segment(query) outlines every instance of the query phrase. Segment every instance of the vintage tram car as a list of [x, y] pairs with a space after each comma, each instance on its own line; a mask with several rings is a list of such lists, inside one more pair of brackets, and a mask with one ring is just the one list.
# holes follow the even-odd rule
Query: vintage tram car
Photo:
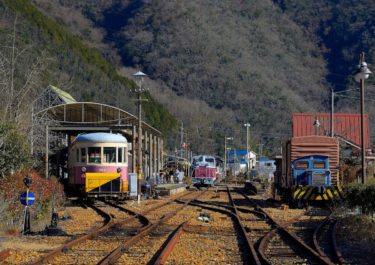
[[303, 137], [295, 137], [283, 144], [283, 149], [282, 158], [276, 161], [277, 168], [274, 183], [274, 187], [275, 195], [280, 195], [288, 200], [297, 201], [328, 201], [340, 198], [342, 191], [339, 180], [339, 144], [338, 139], [332, 137], [322, 136], [305, 136]]
[[128, 143], [126, 138], [122, 134], [104, 133], [97, 133], [79, 134], [69, 147], [68, 169], [69, 171], [69, 186], [82, 195], [86, 197], [114, 197], [121, 198], [127, 195], [128, 191]]

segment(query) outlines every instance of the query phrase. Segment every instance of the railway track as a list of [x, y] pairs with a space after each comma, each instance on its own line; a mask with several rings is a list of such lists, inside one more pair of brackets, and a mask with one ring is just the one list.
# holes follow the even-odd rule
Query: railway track
[[[149, 220], [143, 215], [133, 210], [111, 204], [107, 204], [111, 207], [107, 208], [108, 212], [100, 209], [100, 207], [93, 206], [104, 218], [104, 225], [87, 234], [78, 237], [51, 251], [31, 264], [43, 264], [48, 262], [48, 264], [69, 264], [68, 259], [71, 260], [71, 264], [77, 264], [77, 261], [82, 260], [81, 264], [94, 264], [100, 262], [114, 248], [114, 244], [118, 247], [119, 242], [130, 238], [135, 234], [140, 232], [142, 228], [145, 228], [151, 225]], [[144, 213], [148, 213], [156, 210], [166, 205], [171, 203], [177, 198], [189, 195], [190, 193], [179, 196], [175, 198], [157, 205], [149, 207]], [[119, 220], [113, 220], [116, 212]]]
[[[276, 220], [258, 205], [258, 209], [267, 215], [275, 228], [268, 232], [261, 240], [258, 247], [258, 252], [261, 259], [264, 264], [333, 264], [331, 260], [325, 255], [321, 255], [310, 246], [309, 242], [312, 242], [313, 228], [321, 221], [322, 217], [326, 217], [327, 213], [324, 215], [321, 210], [310, 211], [306, 214], [299, 217], [297, 216], [291, 220], [282, 223]], [[255, 205], [257, 204], [248, 196], [241, 194], [251, 203]], [[318, 216], [317, 221], [311, 222], [313, 216]]]
[[[154, 211], [147, 210], [147, 215], [151, 212], [150, 216], [150, 220], [153, 222], [146, 226], [135, 235], [127, 240], [123, 241], [121, 245], [112, 250], [109, 255], [108, 255], [102, 260], [98, 264], [104, 265], [105, 264], [114, 264], [117, 262], [120, 264], [129, 264], [135, 260], [137, 260], [137, 256], [133, 255], [131, 260], [125, 257], [124, 260], [120, 260], [124, 255], [124, 253], [128, 252], [133, 247], [137, 248], [136, 244], [140, 241], [151, 238], [154, 234], [159, 232], [163, 230], [163, 224], [168, 220], [174, 216], [185, 207], [191, 201], [197, 198], [203, 194], [199, 192], [198, 194], [196, 193], [190, 198], [186, 199], [186, 201], [183, 206], [171, 205], [167, 205], [170, 206], [166, 208], [167, 204], [157, 208], [158, 212]], [[171, 232], [171, 229], [168, 227], [165, 231], [161, 232], [165, 235]], [[143, 250], [140, 251], [136, 249], [135, 252], [144, 256]], [[185, 198], [192, 194], [192, 193], [185, 195], [180, 197], [180, 198], [184, 197]], [[173, 199], [170, 203], [171, 204], [175, 202]], [[143, 264], [138, 262], [134, 264]], [[171, 211], [171, 207], [175, 208]]]

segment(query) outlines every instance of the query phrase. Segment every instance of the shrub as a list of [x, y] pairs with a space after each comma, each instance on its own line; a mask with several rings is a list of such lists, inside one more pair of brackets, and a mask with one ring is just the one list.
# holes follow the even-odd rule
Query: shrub
[[24, 176], [28, 176], [32, 179], [32, 183], [30, 186], [30, 191], [34, 193], [36, 198], [35, 203], [30, 207], [31, 211], [31, 217], [34, 221], [42, 218], [50, 211], [51, 207], [60, 207], [64, 201], [64, 197], [63, 186], [55, 179], [46, 179], [42, 177], [34, 170], [28, 171], [24, 170], [0, 180], [0, 190], [2, 191], [0, 195], [0, 203], [5, 202], [0, 208], [1, 220], [4, 227], [3, 228], [15, 227], [22, 225], [23, 211], [24, 207], [19, 201], [21, 192], [26, 191], [26, 187], [23, 183]]
[[3, 176], [8, 175], [13, 171], [17, 171], [22, 169], [29, 164], [30, 158], [27, 146], [25, 139], [19, 132], [15, 124], [11, 122], [0, 121], [0, 177], [5, 177]]
[[358, 207], [358, 206], [362, 208], [362, 212], [366, 214], [373, 214], [375, 211], [375, 203], [374, 199], [375, 197], [375, 181], [373, 180], [372, 180], [365, 184], [353, 183], [348, 186], [345, 192], [345, 200], [349, 206], [350, 207]]

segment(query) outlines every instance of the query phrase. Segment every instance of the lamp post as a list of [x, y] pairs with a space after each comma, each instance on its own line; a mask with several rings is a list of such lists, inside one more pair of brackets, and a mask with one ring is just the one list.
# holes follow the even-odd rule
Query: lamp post
[[247, 154], [246, 152], [247, 158], [247, 176], [249, 179], [250, 167], [250, 162], [249, 145], [249, 129], [251, 125], [248, 122], [243, 125], [246, 127], [246, 148]]
[[333, 137], [334, 137], [334, 91], [332, 87], [331, 92], [331, 105], [330, 122], [330, 136]]
[[141, 94], [143, 91], [142, 86], [143, 78], [147, 75], [140, 71], [132, 75], [137, 79], [138, 79], [138, 88], [134, 91], [138, 93], [138, 143], [137, 147], [138, 151], [137, 167], [137, 182], [138, 202], [140, 199], [141, 189], [142, 169], [142, 119], [141, 121], [142, 115], [142, 101]]
[[364, 59], [364, 52], [362, 52], [360, 56], [360, 61], [358, 67], [358, 69], [355, 75], [355, 79], [359, 84], [360, 82], [361, 100], [361, 146], [362, 172], [362, 176], [361, 181], [363, 185], [366, 181], [366, 174], [365, 153], [365, 138], [364, 117], [364, 89], [365, 79], [369, 79], [368, 78], [371, 73], [372, 72], [368, 69], [367, 64]]
[[313, 124], [313, 125], [315, 128], [315, 134], [318, 135], [319, 133], [320, 122], [319, 121], [317, 117], [316, 116]]
[[224, 175], [226, 178], [227, 170], [227, 140], [233, 140], [233, 137], [229, 137], [225, 136], [224, 147]]

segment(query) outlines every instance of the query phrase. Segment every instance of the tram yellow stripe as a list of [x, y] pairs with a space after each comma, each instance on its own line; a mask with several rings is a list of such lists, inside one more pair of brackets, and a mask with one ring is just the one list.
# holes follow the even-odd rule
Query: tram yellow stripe
[[115, 179], [120, 177], [120, 173], [100, 173], [94, 172], [96, 173], [89, 172], [84, 175], [86, 175], [85, 180], [85, 191], [88, 192], [105, 184]]

